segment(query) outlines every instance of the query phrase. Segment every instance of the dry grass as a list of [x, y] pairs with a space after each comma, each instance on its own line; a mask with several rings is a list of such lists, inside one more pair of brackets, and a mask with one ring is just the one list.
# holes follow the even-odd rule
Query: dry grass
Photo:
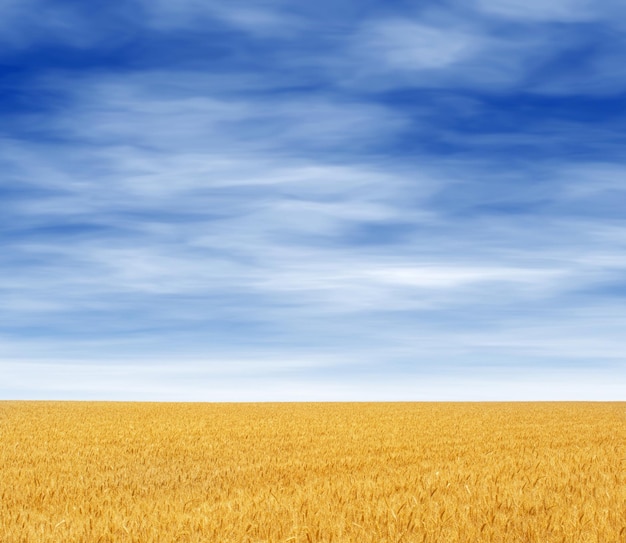
[[626, 404], [546, 403], [509, 404], [177, 404], [1, 402], [0, 407], [0, 542], [27, 542], [234, 542], [352, 542], [357, 543], [466, 542], [609, 543], [626, 541]]

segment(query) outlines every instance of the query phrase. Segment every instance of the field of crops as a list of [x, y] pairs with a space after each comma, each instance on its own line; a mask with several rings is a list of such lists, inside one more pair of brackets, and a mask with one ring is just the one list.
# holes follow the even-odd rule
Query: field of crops
[[453, 543], [458, 542], [609, 543], [626, 541], [626, 403], [516, 403], [260, 404], [196, 404], [41, 402], [0, 402], [0, 542], [26, 542], [183, 542], [236, 543], [254, 542]]

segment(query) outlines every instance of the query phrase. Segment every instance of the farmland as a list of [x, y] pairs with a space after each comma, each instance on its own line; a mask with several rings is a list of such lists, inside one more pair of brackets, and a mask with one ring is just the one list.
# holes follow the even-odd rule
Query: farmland
[[49, 402], [0, 402], [0, 540], [4, 543], [85, 542], [346, 543], [479, 542], [626, 542], [626, 403], [346, 403], [238, 404]]

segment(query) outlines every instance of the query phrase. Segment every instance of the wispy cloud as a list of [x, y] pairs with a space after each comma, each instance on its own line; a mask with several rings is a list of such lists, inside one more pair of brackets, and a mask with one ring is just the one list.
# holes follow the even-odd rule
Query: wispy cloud
[[[353, 31], [345, 55], [331, 61], [339, 66], [335, 72], [342, 83], [351, 87], [387, 90], [400, 87], [450, 89], [464, 89], [491, 93], [526, 92], [542, 95], [589, 95], [618, 93], [625, 88], [624, 71], [619, 60], [624, 50], [624, 41], [617, 22], [613, 18], [619, 8], [608, 4], [571, 1], [543, 3], [507, 1], [478, 2], [457, 11], [430, 10], [420, 15], [405, 14], [401, 17], [378, 17], [366, 20]], [[577, 70], [570, 69], [573, 62], [577, 62]]]

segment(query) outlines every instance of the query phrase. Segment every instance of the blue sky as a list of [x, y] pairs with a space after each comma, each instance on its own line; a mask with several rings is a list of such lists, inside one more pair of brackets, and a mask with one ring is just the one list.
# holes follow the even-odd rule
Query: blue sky
[[626, 399], [626, 154], [626, 5], [616, 0], [480, 0], [436, 2], [372, 1], [269, 2], [178, 0], [111, 2], [12, 0], [2, 3], [0, 22], [0, 398], [182, 400], [413, 400]]

